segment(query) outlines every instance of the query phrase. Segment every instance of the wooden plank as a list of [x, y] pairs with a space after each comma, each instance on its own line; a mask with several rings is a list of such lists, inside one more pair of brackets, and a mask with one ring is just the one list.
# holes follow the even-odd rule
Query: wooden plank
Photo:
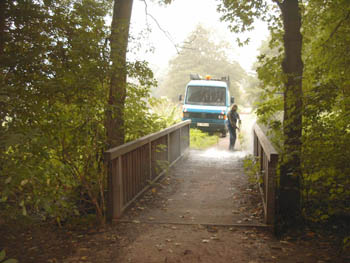
[[127, 186], [126, 190], [127, 192], [127, 197], [126, 201], [129, 202], [131, 194], [132, 189], [131, 188], [132, 182], [131, 184], [130, 167], [130, 153], [128, 153], [125, 155], [126, 159], [126, 170]]
[[173, 148], [173, 146], [171, 144], [170, 133], [168, 133], [166, 139], [167, 137], [167, 145], [166, 143], [167, 147], [167, 160], [170, 164], [171, 160], [171, 152]]
[[151, 143], [151, 173], [150, 180], [152, 180], [155, 175], [156, 171], [156, 163], [155, 161], [156, 157], [156, 153], [155, 149], [156, 145], [155, 146], [155, 141]]
[[148, 135], [131, 142], [122, 145], [108, 150], [105, 153], [105, 158], [107, 161], [118, 157], [119, 156], [131, 151], [157, 139], [172, 132], [173, 131], [190, 124], [191, 122], [190, 120], [186, 120], [174, 125], [159, 132]]
[[114, 172], [113, 165], [113, 161], [109, 161], [107, 165], [108, 165], [107, 179], [108, 183], [107, 203], [107, 219], [110, 221], [114, 218], [115, 214], [115, 206], [116, 202], [114, 189], [116, 188], [116, 184], [114, 179], [113, 177], [114, 175], [113, 170]]
[[137, 175], [138, 187], [138, 191], [140, 191], [143, 187], [142, 176], [143, 178], [142, 173], [141, 167], [142, 163], [142, 153], [144, 146], [143, 146], [137, 150], [137, 164], [136, 162], [137, 168]]
[[181, 156], [182, 154], [182, 147], [183, 149], [182, 145], [183, 141], [181, 135], [182, 137], [182, 131], [183, 127], [179, 129], [179, 148], [180, 146], [179, 151]]
[[263, 173], [263, 178], [264, 184], [261, 190], [262, 198], [263, 199], [265, 216], [264, 220], [266, 224], [273, 225], [275, 220], [276, 190], [276, 169], [278, 161], [278, 154], [268, 139], [259, 126], [260, 125], [254, 124], [254, 155], [259, 157], [260, 161], [260, 168]]
[[[142, 139], [110, 150], [105, 153], [105, 159], [108, 163], [108, 215], [111, 220], [119, 218], [125, 209], [139, 196], [150, 187], [148, 180], [155, 181], [167, 172], [162, 166], [157, 165], [158, 160], [163, 161], [169, 160], [170, 166], [176, 163], [187, 151], [187, 146], [182, 155], [181, 146], [182, 141], [180, 129], [184, 126], [189, 135], [189, 128], [190, 121], [185, 121], [153, 135], [147, 136]], [[168, 149], [173, 140], [176, 145]], [[171, 148], [177, 151], [179, 155], [173, 154]], [[166, 145], [168, 148], [158, 148], [159, 145]], [[189, 136], [188, 134], [186, 143], [189, 147]], [[173, 139], [171, 135], [173, 131]], [[157, 167], [157, 171], [154, 169]]]
[[142, 183], [144, 187], [149, 176], [149, 163], [147, 158], [148, 150], [148, 144], [144, 146], [142, 150], [142, 161], [140, 169], [141, 169], [142, 173]]
[[[124, 205], [124, 210], [130, 205], [141, 195], [147, 190], [151, 187], [151, 184], [149, 184], [138, 193], [130, 200]], [[166, 171], [167, 170], [164, 170], [151, 181], [152, 183], [155, 182], [164, 175], [165, 175]], [[180, 156], [175, 160], [171, 163], [169, 167], [172, 167], [176, 162], [182, 158], [185, 154], [182, 156]], [[186, 152], [187, 154], [187, 151]]]
[[148, 180], [151, 180], [152, 176], [152, 144], [150, 141], [148, 144], [149, 149], [148, 147], [149, 165], [149, 176]]
[[117, 179], [116, 186], [117, 194], [116, 209], [116, 216], [118, 219], [121, 215], [124, 209], [123, 210], [124, 199], [124, 195], [123, 190], [124, 192], [123, 185], [122, 166], [122, 160], [120, 156], [117, 160], [118, 164], [117, 171]]
[[137, 187], [137, 191], [140, 191], [142, 188], [141, 171], [140, 172], [141, 156], [142, 147], [137, 149], [136, 154], [136, 171]]
[[275, 212], [276, 196], [276, 192], [275, 194], [276, 188], [276, 171], [278, 160], [278, 155], [274, 154], [272, 154], [270, 159], [267, 170], [267, 184], [266, 205], [267, 203], [265, 218], [265, 223], [268, 224], [274, 224], [276, 210]]
[[255, 123], [253, 128], [258, 138], [260, 143], [263, 148], [263, 149], [266, 154], [269, 161], [270, 161], [270, 156], [273, 154], [278, 154], [277, 152], [271, 143], [266, 136], [262, 131], [259, 125]]
[[254, 145], [253, 143], [254, 148], [253, 152], [254, 156], [258, 156], [258, 138], [255, 131], [253, 133], [253, 139]]
[[132, 193], [131, 198], [135, 196], [137, 192], [137, 188], [136, 175], [135, 158], [135, 156], [136, 150], [135, 150], [131, 152], [131, 167], [130, 167], [132, 179]]

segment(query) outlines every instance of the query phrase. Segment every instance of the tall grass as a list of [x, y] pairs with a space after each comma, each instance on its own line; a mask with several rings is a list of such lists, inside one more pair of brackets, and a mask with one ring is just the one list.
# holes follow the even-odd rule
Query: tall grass
[[194, 149], [204, 149], [214, 145], [218, 143], [219, 139], [219, 136], [215, 134], [214, 135], [210, 135], [197, 129], [190, 129], [190, 147]]

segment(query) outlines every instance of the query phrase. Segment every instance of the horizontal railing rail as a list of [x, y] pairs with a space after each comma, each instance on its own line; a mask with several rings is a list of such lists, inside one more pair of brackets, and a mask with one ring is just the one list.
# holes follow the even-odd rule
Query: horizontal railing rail
[[259, 161], [260, 173], [258, 174], [260, 183], [259, 186], [262, 197], [264, 209], [265, 219], [265, 223], [268, 224], [273, 225], [275, 221], [276, 207], [276, 170], [278, 162], [278, 154], [273, 146], [258, 124], [255, 124], [253, 128], [254, 144], [254, 155], [257, 159]]
[[155, 181], [165, 173], [169, 167], [173, 165], [176, 161], [180, 159], [189, 147], [189, 134], [191, 121], [187, 120], [174, 125], [159, 132], [148, 135], [131, 142], [125, 144], [111, 149], [105, 152], [105, 157], [108, 167], [108, 199], [107, 212], [109, 220], [115, 220], [121, 216], [125, 209], [145, 191], [149, 188], [151, 182]]

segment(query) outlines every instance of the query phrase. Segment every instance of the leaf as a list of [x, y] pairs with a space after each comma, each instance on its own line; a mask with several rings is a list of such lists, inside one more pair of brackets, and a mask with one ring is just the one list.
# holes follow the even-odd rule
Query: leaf
[[22, 209], [22, 214], [23, 216], [27, 216], [27, 211], [25, 206], [23, 204]]
[[9, 197], [5, 195], [1, 197], [0, 202], [6, 202], [8, 198]]
[[0, 261], [3, 261], [5, 259], [6, 255], [6, 251], [5, 250], [1, 250], [0, 255]]
[[7, 260], [6, 260], [2, 263], [18, 263], [18, 260], [14, 259], [9, 259]]
[[26, 180], [22, 180], [20, 184], [22, 186], [26, 185], [28, 183], [28, 179], [24, 179]]
[[5, 184], [9, 184], [11, 182], [12, 178], [11, 176], [9, 177], [5, 180]]

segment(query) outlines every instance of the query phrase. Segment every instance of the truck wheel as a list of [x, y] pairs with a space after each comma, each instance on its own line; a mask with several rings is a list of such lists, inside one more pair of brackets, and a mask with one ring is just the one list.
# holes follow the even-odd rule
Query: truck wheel
[[227, 135], [227, 131], [225, 130], [226, 131], [222, 131], [222, 136], [224, 139]]

